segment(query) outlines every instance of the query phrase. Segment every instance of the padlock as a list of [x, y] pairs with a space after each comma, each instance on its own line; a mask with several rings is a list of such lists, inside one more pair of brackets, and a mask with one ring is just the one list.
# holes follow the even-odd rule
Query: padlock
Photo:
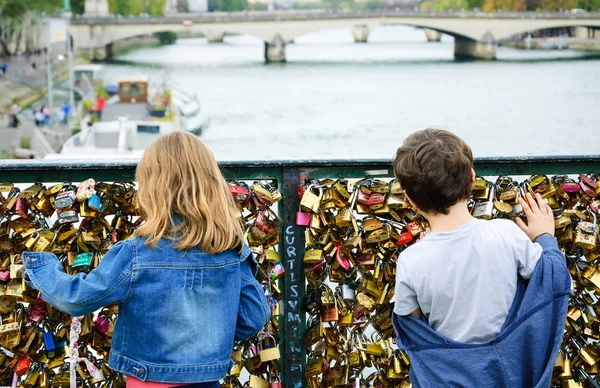
[[495, 191], [494, 192], [495, 186], [491, 182], [488, 186], [488, 194], [487, 198], [478, 200], [473, 207], [472, 212], [473, 217], [480, 218], [488, 220], [492, 218], [494, 209], [494, 204], [493, 200]]
[[272, 388], [283, 388], [283, 384], [280, 379], [278, 375], [272, 375], [270, 379], [270, 383], [269, 387]]
[[98, 211], [100, 210], [101, 206], [101, 199], [94, 191], [88, 199], [87, 198], [88, 206], [92, 209]]
[[71, 266], [74, 268], [82, 267], [85, 268], [89, 267], [91, 264], [94, 256], [93, 252], [82, 252], [84, 253], [80, 253], [75, 256], [73, 264]]
[[104, 335], [107, 335], [110, 324], [110, 322], [108, 318], [102, 315], [98, 315], [98, 316], [94, 322], [94, 326], [98, 329], [98, 331]]
[[322, 188], [311, 185], [305, 190], [299, 205], [313, 213], [316, 213], [319, 209], [323, 193]]
[[248, 387], [251, 388], [269, 388], [269, 382], [266, 380], [261, 378], [261, 377], [254, 375], [251, 374], [249, 378], [249, 382]]
[[336, 298], [335, 300], [334, 298], [334, 305], [330, 306], [323, 306], [321, 309], [321, 314], [320, 312], [322, 322], [337, 322], [339, 319], [339, 311]]
[[76, 195], [74, 191], [72, 190], [66, 190], [57, 194], [57, 195], [54, 201], [54, 206], [58, 209], [67, 208], [73, 206]]
[[21, 264], [15, 264], [15, 261], [18, 257], [20, 260], [20, 255], [14, 255], [11, 257], [10, 274], [10, 279], [21, 279], [24, 271], [24, 266], [21, 262]]
[[273, 360], [277, 360], [280, 359], [280, 352], [274, 337], [272, 335], [268, 335], [262, 339], [260, 343], [260, 347], [259, 354], [261, 362], [265, 362]]
[[314, 264], [320, 262], [323, 255], [323, 251], [320, 249], [313, 249], [309, 250], [305, 251], [303, 262], [307, 264]]
[[250, 193], [247, 187], [237, 182], [233, 182], [235, 183], [229, 183], [228, 186], [229, 190], [231, 193], [235, 202], [242, 203], [246, 202], [248, 199], [250, 195]]
[[64, 208], [58, 208], [57, 210], [57, 214], [58, 218], [57, 220], [59, 224], [66, 224], [79, 222], [79, 216], [77, 212], [72, 208], [66, 207], [62, 207]]
[[90, 178], [80, 183], [77, 188], [76, 197], [77, 201], [82, 203], [89, 199], [95, 191], [94, 188], [96, 183], [94, 179]]
[[26, 199], [18, 198], [16, 201], [15, 207], [15, 211], [19, 216], [23, 218], [27, 218], [28, 216], [29, 207]]
[[592, 222], [584, 221], [580, 221], [577, 225], [577, 230], [575, 236], [574, 245], [581, 248], [589, 250], [594, 250], [596, 247], [596, 242], [598, 238], [598, 228], [597, 219], [595, 213], [591, 213], [593, 220]]
[[282, 275], [286, 272], [285, 271], [283, 265], [279, 262], [272, 266], [269, 272], [269, 277], [270, 275], [271, 280], [275, 281], [276, 280]]
[[302, 226], [306, 226], [306, 227], [310, 226], [310, 225], [312, 221], [312, 213], [300, 211], [296, 213], [296, 225]]
[[53, 336], [53, 334], [48, 328], [47, 324], [41, 326], [45, 327], [44, 328], [44, 331], [42, 335], [44, 344], [45, 351], [48, 358], [51, 359], [56, 357], [56, 348]]

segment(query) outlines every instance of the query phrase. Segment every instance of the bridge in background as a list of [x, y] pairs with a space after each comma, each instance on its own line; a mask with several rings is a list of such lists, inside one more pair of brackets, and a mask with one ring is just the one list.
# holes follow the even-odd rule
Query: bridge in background
[[224, 34], [244, 34], [257, 37], [265, 41], [265, 60], [275, 62], [285, 61], [285, 46], [301, 35], [332, 28], [351, 28], [356, 42], [366, 42], [370, 31], [377, 25], [404, 25], [425, 28], [430, 39], [439, 39], [439, 34], [447, 34], [455, 38], [454, 53], [456, 58], [496, 59], [496, 41], [517, 34], [528, 33], [551, 28], [584, 27], [591, 29], [600, 29], [600, 13], [548, 13], [526, 12], [503, 13], [463, 12], [438, 12], [374, 11], [284, 11], [188, 14], [157, 18], [132, 18], [86, 17], [71, 20], [71, 29], [76, 46], [80, 49], [89, 50], [90, 58], [101, 61], [112, 55], [112, 45], [116, 42], [136, 36], [164, 31], [202, 33], [211, 41], [222, 41]]

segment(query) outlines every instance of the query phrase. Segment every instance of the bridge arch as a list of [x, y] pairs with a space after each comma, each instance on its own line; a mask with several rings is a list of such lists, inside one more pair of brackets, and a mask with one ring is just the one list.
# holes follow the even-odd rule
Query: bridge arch
[[[600, 14], [568, 14], [556, 13], [548, 14], [528, 13], [500, 14], [455, 12], [455, 13], [375, 11], [376, 12], [357, 11], [355, 12], [277, 12], [192, 15], [185, 18], [181, 17], [146, 19], [91, 19], [75, 21], [71, 27], [76, 44], [80, 48], [93, 50], [106, 47], [112, 43], [134, 36], [164, 31], [201, 33], [207, 36], [214, 32], [218, 36], [224, 33], [243, 34], [257, 37], [266, 42], [266, 52], [269, 44], [277, 43], [278, 47], [294, 41], [298, 36], [333, 28], [352, 28], [357, 25], [364, 25], [370, 30], [379, 25], [404, 25], [430, 29], [455, 37], [455, 54], [457, 46], [470, 47], [476, 43], [486, 44], [478, 49], [492, 50], [490, 44], [512, 35], [550, 28], [573, 27], [600, 28]], [[495, 57], [495, 47], [493, 54], [485, 55], [486, 60]], [[469, 47], [467, 54], [472, 51]]]

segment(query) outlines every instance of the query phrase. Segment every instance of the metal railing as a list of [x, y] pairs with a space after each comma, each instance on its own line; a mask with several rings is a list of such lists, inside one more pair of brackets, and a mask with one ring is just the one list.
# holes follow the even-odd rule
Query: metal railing
[[[303, 373], [306, 361], [303, 337], [306, 328], [305, 315], [301, 308], [305, 290], [305, 275], [302, 261], [305, 247], [303, 227], [295, 225], [295, 215], [299, 208], [298, 186], [312, 179], [337, 178], [359, 179], [368, 176], [382, 178], [394, 176], [390, 160], [321, 160], [221, 162], [220, 166], [226, 179], [241, 180], [271, 179], [276, 181], [283, 198], [279, 211], [281, 222], [281, 239], [279, 250], [285, 273], [282, 286], [283, 298], [282, 314], [283, 318], [281, 348], [284, 383], [286, 387], [303, 387]], [[41, 160], [25, 161], [5, 160], [0, 163], [0, 182], [9, 181], [13, 183], [79, 181], [92, 177], [97, 180], [108, 181], [135, 181], [135, 169], [137, 164], [136, 160], [94, 161], [45, 161]], [[517, 157], [477, 158], [474, 164], [477, 175], [496, 176], [500, 175], [517, 176], [537, 174], [579, 174], [600, 173], [600, 155], [579, 156]]]

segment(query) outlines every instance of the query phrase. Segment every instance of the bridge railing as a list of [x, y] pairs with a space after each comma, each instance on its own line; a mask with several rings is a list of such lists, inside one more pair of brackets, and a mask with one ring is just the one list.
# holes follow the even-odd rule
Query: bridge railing
[[[301, 206], [297, 187], [308, 184], [311, 180], [328, 179], [350, 179], [357, 180], [367, 177], [382, 179], [394, 177], [389, 159], [376, 160], [326, 160], [221, 162], [220, 166], [226, 179], [237, 181], [271, 180], [282, 194], [282, 200], [275, 207], [280, 220], [280, 241], [278, 245], [279, 256], [286, 273], [279, 279], [282, 296], [280, 303], [280, 316], [276, 319], [281, 319], [280, 342], [281, 357], [280, 365], [285, 387], [296, 387], [305, 386], [306, 349], [305, 345], [306, 315], [302, 308], [307, 284], [303, 262], [305, 247], [305, 227], [296, 225], [296, 214]], [[137, 161], [126, 160], [104, 161], [11, 161], [0, 162], [0, 181], [21, 184], [37, 182], [49, 183], [56, 182], [81, 182], [91, 177], [98, 181], [113, 182], [134, 181]], [[585, 174], [600, 173], [600, 155], [584, 156], [518, 157], [477, 158], [473, 164], [478, 175], [489, 177], [502, 176], [529, 176], [535, 174]]]

